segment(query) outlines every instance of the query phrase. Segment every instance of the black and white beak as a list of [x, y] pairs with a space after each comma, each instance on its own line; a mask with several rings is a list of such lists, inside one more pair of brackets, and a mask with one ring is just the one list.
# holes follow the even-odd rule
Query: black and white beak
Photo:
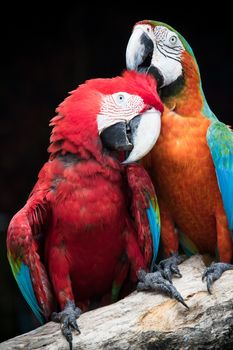
[[126, 63], [127, 69], [132, 70], [147, 72], [147, 70], [150, 65], [154, 49], [154, 44], [152, 39], [149, 33], [147, 33], [146, 28], [142, 25], [136, 25], [134, 28], [128, 43], [126, 51]]
[[140, 114], [134, 117], [129, 121], [124, 121], [118, 122], [103, 129], [102, 120], [101, 123], [101, 131], [99, 127], [99, 130], [101, 139], [103, 144], [107, 149], [117, 151], [125, 151], [129, 152], [127, 159], [122, 163], [125, 164], [135, 162], [143, 158], [146, 154], [150, 152], [159, 137], [161, 125], [161, 112], [155, 109], [156, 108], [151, 108]]
[[156, 78], [158, 88], [162, 87], [164, 83], [164, 78], [161, 70], [152, 63], [153, 56], [154, 50], [154, 42], [152, 38], [152, 35], [150, 31], [148, 33], [149, 25], [142, 25], [140, 24], [135, 26], [132, 33], [127, 45], [126, 54], [126, 65], [127, 69], [131, 70], [135, 70], [140, 72], [144, 72], [152, 75]]

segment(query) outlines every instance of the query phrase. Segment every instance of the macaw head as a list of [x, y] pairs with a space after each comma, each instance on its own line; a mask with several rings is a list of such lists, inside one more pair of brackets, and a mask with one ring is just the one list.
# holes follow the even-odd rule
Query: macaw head
[[98, 79], [89, 80], [70, 93], [72, 94], [62, 102], [57, 109], [58, 115], [51, 120], [51, 125], [54, 126], [51, 137], [51, 144], [49, 151], [53, 154], [59, 152], [65, 152], [78, 153], [83, 155], [88, 154], [95, 156], [99, 154], [107, 153], [114, 156], [119, 152], [124, 151], [127, 156], [123, 163], [128, 163], [138, 161], [152, 149], [159, 135], [161, 122], [160, 117], [163, 110], [163, 106], [156, 91], [156, 83], [154, 78], [148, 75], [131, 71], [125, 71], [123, 75], [114, 78]]
[[150, 73], [156, 77], [158, 83], [158, 87], [162, 88], [185, 78], [185, 67], [188, 66], [187, 70], [189, 70], [188, 74], [190, 74], [190, 64], [199, 76], [199, 72], [193, 52], [186, 40], [174, 29], [170, 26], [161, 22], [149, 20], [139, 21], [134, 27], [133, 31], [128, 43], [126, 53], [126, 64], [128, 69], [130, 69]]

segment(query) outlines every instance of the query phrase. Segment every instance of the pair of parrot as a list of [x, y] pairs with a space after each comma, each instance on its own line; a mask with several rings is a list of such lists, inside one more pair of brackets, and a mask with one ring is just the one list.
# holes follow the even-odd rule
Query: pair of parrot
[[[75, 319], [94, 302], [114, 301], [138, 282], [137, 290], [156, 290], [165, 292], [186, 306], [182, 297], [172, 284], [171, 279], [173, 273], [180, 274], [177, 264], [181, 261], [178, 255], [179, 241], [188, 254], [199, 252], [214, 254], [217, 249], [221, 263], [212, 264], [203, 274], [209, 291], [213, 281], [220, 277], [223, 271], [231, 269], [232, 249], [233, 212], [231, 206], [233, 191], [233, 137], [229, 128], [218, 120], [209, 108], [202, 91], [199, 71], [193, 52], [183, 37], [168, 25], [153, 21], [142, 21], [135, 25], [126, 50], [127, 68], [132, 71], [111, 79], [93, 79], [78, 87], [57, 109], [57, 115], [51, 121], [52, 129], [49, 160], [40, 171], [38, 180], [26, 204], [11, 220], [7, 236], [8, 257], [13, 273], [24, 296], [41, 323], [49, 318], [61, 324], [62, 332], [72, 348], [72, 330], [80, 331]], [[161, 262], [155, 272], [149, 272], [156, 260], [160, 238], [160, 225], [162, 246], [168, 259]], [[142, 165], [135, 163], [144, 157]], [[57, 303], [61, 311], [54, 312]], [[148, 170], [153, 183], [144, 168]]]

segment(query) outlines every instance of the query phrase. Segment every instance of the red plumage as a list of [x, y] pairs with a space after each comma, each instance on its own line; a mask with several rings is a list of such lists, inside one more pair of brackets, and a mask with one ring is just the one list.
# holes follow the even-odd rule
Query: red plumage
[[131, 266], [131, 281], [136, 282], [136, 274], [139, 268], [148, 269], [152, 256], [152, 241], [147, 217], [141, 213], [149, 206], [147, 197], [155, 197], [153, 187], [147, 174], [138, 164], [131, 165], [126, 168], [121, 165], [117, 159], [104, 151], [99, 137], [96, 120], [101, 107], [102, 95], [123, 91], [137, 95], [143, 99], [145, 106], [149, 105], [161, 111], [162, 105], [156, 91], [155, 81], [152, 77], [132, 72], [125, 72], [123, 76], [111, 79], [97, 79], [88, 81], [73, 92], [57, 109], [58, 115], [51, 120], [52, 131], [49, 160], [40, 171], [38, 180], [24, 208], [13, 217], [8, 230], [7, 245], [13, 266], [18, 260], [29, 267], [33, 287], [38, 304], [47, 318], [53, 310], [53, 297], [58, 301], [61, 310], [69, 299], [77, 303], [88, 304], [91, 300], [100, 299], [111, 292], [113, 284], [120, 286], [124, 282]]

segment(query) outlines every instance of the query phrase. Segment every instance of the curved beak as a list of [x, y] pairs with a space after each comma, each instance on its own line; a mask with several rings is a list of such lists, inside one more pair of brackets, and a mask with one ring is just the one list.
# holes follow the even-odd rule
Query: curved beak
[[156, 108], [151, 108], [145, 112], [140, 115], [133, 118], [130, 123], [131, 131], [131, 143], [133, 144], [133, 148], [127, 158], [122, 164], [126, 164], [138, 161], [151, 151], [159, 136], [161, 127], [161, 112], [155, 109]]
[[125, 164], [135, 162], [139, 160], [149, 153], [159, 137], [161, 125], [161, 112], [154, 108], [150, 108], [152, 109], [148, 109], [143, 113], [134, 117], [129, 121], [125, 121], [119, 122], [107, 127], [102, 131], [100, 133], [100, 137], [102, 141], [104, 147], [110, 150], [115, 151], [125, 151], [129, 153], [127, 159], [122, 163]]
[[[145, 71], [150, 66], [150, 62], [146, 62], [145, 61], [149, 58], [151, 59], [154, 48], [154, 45], [152, 40], [147, 33], [140, 24], [139, 26], [135, 26], [128, 43], [126, 51], [126, 65], [128, 70]], [[143, 66], [144, 61], [145, 62], [145, 67], [143, 67]]]

